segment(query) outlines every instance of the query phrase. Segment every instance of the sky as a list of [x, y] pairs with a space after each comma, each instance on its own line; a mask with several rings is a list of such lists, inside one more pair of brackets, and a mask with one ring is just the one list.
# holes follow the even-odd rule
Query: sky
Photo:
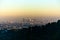
[[60, 16], [60, 0], [0, 0], [0, 17], [6, 17], [11, 16], [15, 17], [19, 16], [19, 17], [21, 16], [25, 17], [23, 16], [38, 16], [36, 17], [41, 16]]

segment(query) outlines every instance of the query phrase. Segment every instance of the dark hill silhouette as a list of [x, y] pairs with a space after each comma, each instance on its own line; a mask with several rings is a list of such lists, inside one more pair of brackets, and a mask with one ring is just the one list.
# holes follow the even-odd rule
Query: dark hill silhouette
[[28, 28], [19, 29], [15, 30], [7, 30], [7, 32], [4, 30], [0, 30], [0, 40], [60, 40], [60, 20], [59, 20], [56, 22], [48, 23], [48, 24], [40, 26], [36, 25], [32, 26]]

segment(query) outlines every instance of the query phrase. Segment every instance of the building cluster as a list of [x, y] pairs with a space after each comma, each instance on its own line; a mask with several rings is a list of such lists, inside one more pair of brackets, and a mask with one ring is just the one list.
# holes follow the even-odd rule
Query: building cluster
[[28, 28], [30, 26], [32, 26], [37, 24], [39, 24], [35, 22], [36, 20], [35, 19], [27, 18], [23, 18], [23, 20], [22, 21], [17, 23], [13, 21], [11, 21], [4, 23], [0, 24], [0, 30], [8, 29], [7, 30], [13, 29], [17, 29]]

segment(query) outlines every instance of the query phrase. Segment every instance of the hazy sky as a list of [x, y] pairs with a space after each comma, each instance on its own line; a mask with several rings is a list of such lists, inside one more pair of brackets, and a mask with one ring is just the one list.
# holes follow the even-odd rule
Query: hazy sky
[[60, 16], [60, 0], [0, 0], [0, 16], [4, 17], [7, 16], [15, 16], [13, 17], [18, 16]]

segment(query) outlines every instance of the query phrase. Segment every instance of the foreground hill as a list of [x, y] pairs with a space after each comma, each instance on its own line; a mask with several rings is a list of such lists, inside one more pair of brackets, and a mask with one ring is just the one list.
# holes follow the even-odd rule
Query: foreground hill
[[60, 40], [60, 20], [56, 21], [58, 22], [49, 23], [45, 25], [39, 26], [37, 25], [31, 26], [28, 28], [19, 29], [15, 30], [0, 30], [0, 40]]

